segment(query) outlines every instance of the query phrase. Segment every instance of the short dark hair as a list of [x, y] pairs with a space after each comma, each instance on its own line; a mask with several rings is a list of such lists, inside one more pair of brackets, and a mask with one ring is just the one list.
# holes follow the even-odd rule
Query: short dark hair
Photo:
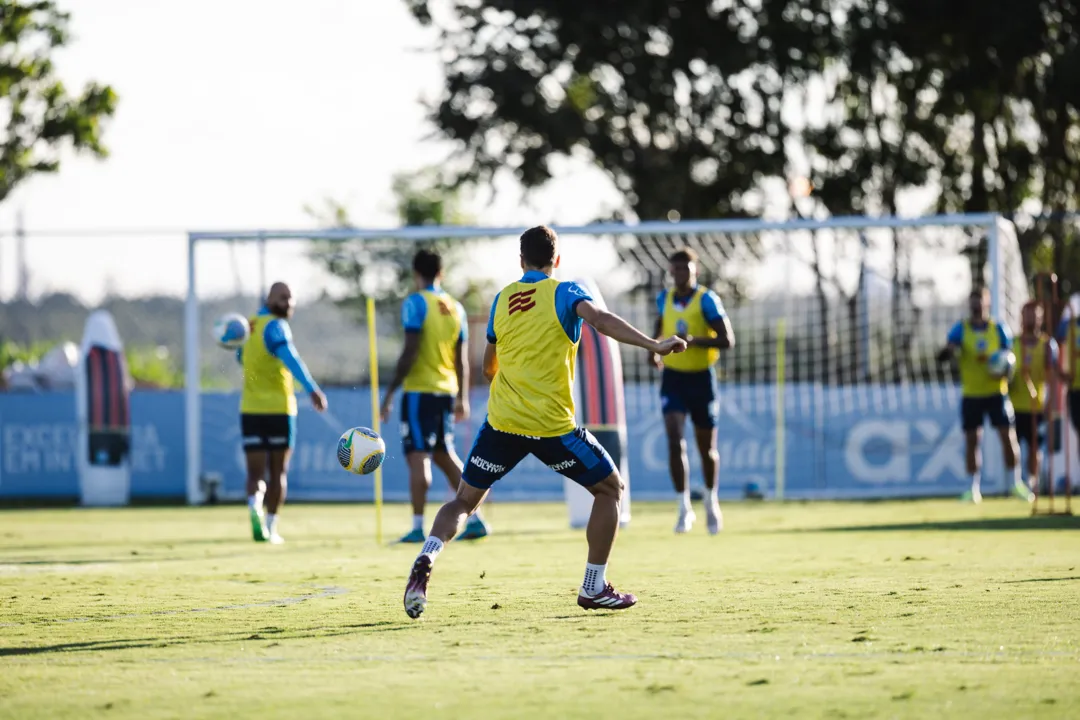
[[557, 252], [558, 237], [554, 230], [546, 226], [542, 225], [527, 229], [520, 237], [520, 248], [521, 256], [527, 266], [534, 268], [544, 268], [553, 266]]
[[685, 247], [673, 253], [669, 258], [669, 262], [697, 262], [698, 256], [696, 252], [691, 248]]
[[438, 252], [430, 249], [421, 249], [414, 255], [412, 266], [413, 270], [424, 279], [428, 281], [434, 281], [442, 271], [442, 259]]
[[988, 287], [982, 286], [980, 287], [975, 287], [971, 292], [969, 298], [973, 299], [977, 298], [981, 300], [985, 297], [989, 297], [990, 291]]

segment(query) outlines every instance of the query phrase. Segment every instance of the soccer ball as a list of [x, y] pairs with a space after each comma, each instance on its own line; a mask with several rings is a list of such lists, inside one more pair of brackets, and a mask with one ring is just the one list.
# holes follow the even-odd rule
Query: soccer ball
[[991, 355], [988, 361], [988, 370], [992, 376], [1011, 380], [1015, 371], [1016, 359], [1014, 353], [1008, 350], [1001, 350]]
[[366, 475], [375, 471], [384, 462], [386, 447], [384, 441], [378, 433], [366, 427], [357, 427], [348, 430], [340, 437], [337, 448], [337, 457], [342, 467], [352, 473], [360, 475]]
[[242, 346], [247, 340], [250, 334], [250, 325], [245, 317], [237, 313], [228, 313], [218, 318], [214, 325], [213, 334], [215, 341], [220, 346], [227, 349], [236, 349]]

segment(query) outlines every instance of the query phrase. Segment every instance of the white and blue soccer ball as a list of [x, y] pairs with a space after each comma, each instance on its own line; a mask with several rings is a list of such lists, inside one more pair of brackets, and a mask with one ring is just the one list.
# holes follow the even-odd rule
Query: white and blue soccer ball
[[337, 455], [340, 465], [349, 472], [359, 475], [366, 475], [371, 473], [381, 466], [385, 458], [386, 447], [383, 438], [372, 429], [364, 427], [356, 427], [348, 430], [340, 437], [337, 448]]
[[995, 377], [1011, 380], [1015, 372], [1016, 360], [1014, 353], [1009, 350], [999, 350], [990, 356], [987, 364], [989, 373]]
[[228, 313], [218, 318], [214, 325], [213, 336], [218, 345], [224, 348], [234, 350], [242, 346], [247, 340], [250, 334], [250, 326], [248, 320], [242, 315], [238, 313]]

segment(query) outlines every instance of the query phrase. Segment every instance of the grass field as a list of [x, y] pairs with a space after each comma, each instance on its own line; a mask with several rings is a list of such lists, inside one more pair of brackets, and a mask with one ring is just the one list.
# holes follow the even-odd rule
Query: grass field
[[[1030, 518], [1022, 502], [995, 500], [976, 508], [949, 501], [867, 504], [728, 504], [723, 535], [672, 535], [673, 507], [635, 503], [633, 525], [619, 537], [609, 574], [618, 587], [638, 593], [640, 606], [621, 614], [585, 613], [573, 604], [584, 561], [584, 537], [566, 528], [564, 507], [548, 505], [495, 505], [490, 511], [496, 535], [483, 542], [452, 544], [435, 565], [427, 614], [418, 622], [405, 617], [400, 600], [416, 546], [375, 546], [371, 506], [290, 506], [283, 517], [284, 547], [249, 542], [242, 508], [0, 511], [0, 718], [332, 717], [413, 718], [958, 717], [1080, 717], [1080, 520]], [[406, 508], [386, 508], [388, 530], [405, 529]]]

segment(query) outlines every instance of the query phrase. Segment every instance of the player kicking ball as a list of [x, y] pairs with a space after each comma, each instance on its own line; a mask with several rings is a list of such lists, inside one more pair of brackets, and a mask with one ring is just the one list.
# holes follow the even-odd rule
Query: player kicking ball
[[[402, 439], [408, 468], [413, 519], [412, 529], [399, 540], [404, 543], [422, 543], [426, 537], [423, 529], [426, 498], [432, 482], [431, 462], [442, 471], [452, 489], [457, 490], [462, 471], [462, 463], [455, 450], [453, 424], [468, 419], [469, 366], [466, 346], [468, 325], [464, 308], [441, 288], [442, 260], [438, 253], [425, 249], [417, 252], [412, 263], [416, 292], [408, 296], [402, 306], [402, 322], [405, 332], [405, 343], [381, 407], [382, 421], [389, 421], [394, 393], [398, 387], [403, 387], [401, 414]], [[478, 539], [488, 535], [489, 527], [477, 513], [470, 517], [461, 539]]]
[[487, 418], [477, 435], [455, 497], [438, 511], [431, 531], [411, 569], [404, 596], [405, 612], [414, 619], [426, 610], [428, 584], [433, 563], [465, 519], [480, 506], [491, 487], [529, 454], [590, 491], [595, 499], [586, 532], [588, 552], [585, 574], [577, 602], [584, 609], [622, 610], [636, 605], [635, 595], [616, 591], [605, 577], [608, 558], [618, 530], [619, 510], [624, 484], [607, 452], [586, 429], [576, 427], [572, 391], [576, 356], [583, 321], [613, 339], [663, 355], [685, 350], [686, 342], [676, 336], [657, 341], [640, 332], [618, 316], [598, 308], [585, 290], [573, 282], [560, 282], [550, 277], [559, 264], [558, 237], [552, 229], [540, 225], [525, 232], [520, 239], [522, 279], [505, 287], [495, 298], [489, 319], [483, 371], [491, 383]]

